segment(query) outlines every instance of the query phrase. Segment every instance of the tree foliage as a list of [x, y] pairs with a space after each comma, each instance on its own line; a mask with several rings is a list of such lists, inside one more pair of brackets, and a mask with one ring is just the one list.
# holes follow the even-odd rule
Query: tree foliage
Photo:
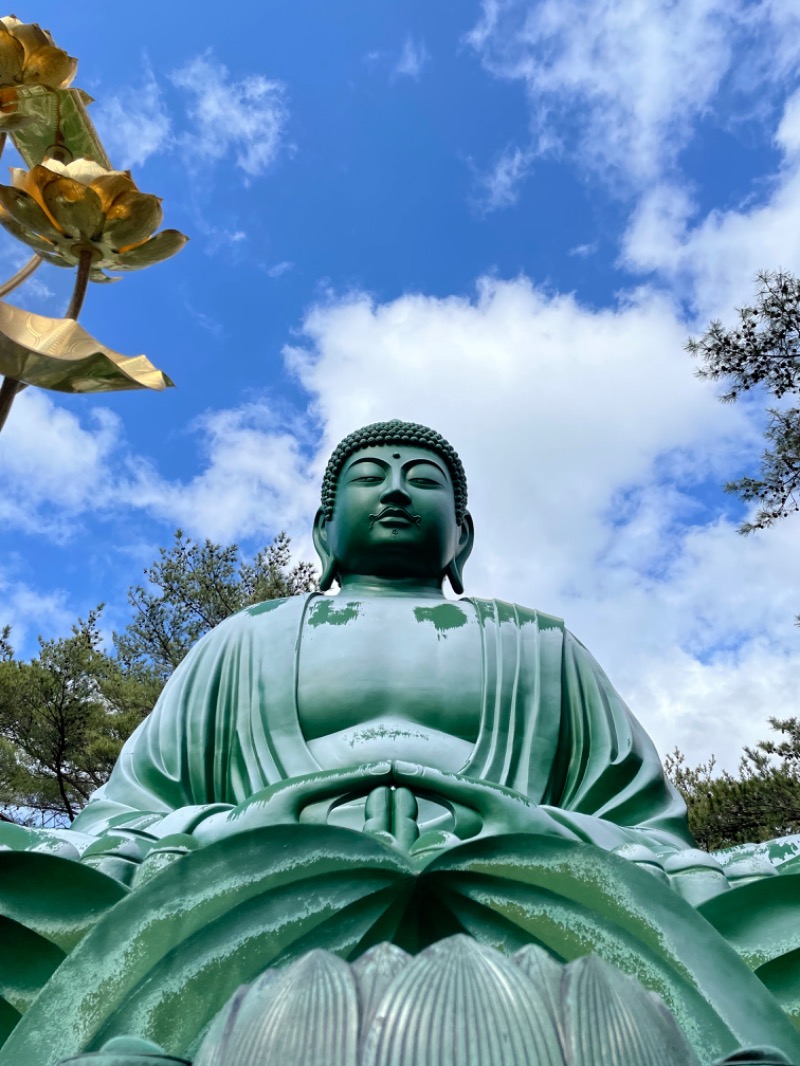
[[[700, 359], [699, 376], [724, 382], [726, 389], [720, 399], [731, 403], [750, 390], [760, 387], [777, 400], [800, 395], [800, 279], [784, 271], [762, 271], [758, 277], [755, 304], [738, 309], [739, 323], [728, 330], [720, 321], [712, 321], [703, 337], [687, 341], [686, 350]], [[746, 476], [726, 484], [726, 490], [739, 495], [746, 502], [759, 504], [754, 518], [744, 523], [739, 531], [746, 533], [771, 526], [774, 522], [800, 509], [800, 406], [768, 407], [765, 435], [768, 446], [762, 456], [758, 476]]]
[[160, 551], [158, 559], [145, 572], [149, 586], [138, 585], [128, 590], [133, 619], [123, 633], [114, 635], [114, 651], [105, 650], [100, 627], [101, 607], [73, 626], [70, 636], [39, 642], [38, 654], [25, 663], [15, 656], [9, 627], [0, 630], [0, 818], [39, 827], [70, 823], [94, 790], [106, 781], [126, 738], [153, 707], [166, 679], [197, 639], [227, 616], [250, 604], [313, 590], [316, 585], [311, 563], [292, 562], [289, 538], [283, 533], [250, 560], [241, 560], [236, 544], [225, 547], [209, 541], [194, 543], [178, 529], [171, 547]]
[[72, 820], [94, 790], [106, 780], [124, 740], [153, 705], [161, 684], [152, 671], [123, 671], [118, 663], [101, 649], [100, 608], [73, 626], [71, 636], [40, 642], [38, 654], [27, 663], [15, 659], [6, 630], [0, 671], [0, 808], [6, 818], [36, 825], [49, 825]]
[[687, 804], [690, 828], [700, 847], [712, 851], [747, 842], [759, 842], [794, 833], [800, 833], [800, 718], [779, 719], [769, 718], [770, 727], [783, 738], [760, 741], [752, 748], [745, 748], [740, 762], [738, 777], [726, 771], [716, 774], [714, 757], [695, 767], [688, 767], [682, 753], [676, 750], [664, 760], [667, 774], [683, 796]]
[[292, 563], [289, 537], [282, 532], [250, 561], [241, 561], [237, 545], [221, 546], [206, 539], [202, 544], [193, 542], [178, 529], [170, 549], [160, 549], [158, 560], [145, 571], [149, 587], [138, 585], [129, 590], [128, 598], [134, 617], [124, 632], [114, 637], [118, 656], [125, 663], [152, 666], [165, 680], [200, 637], [233, 613], [255, 603], [314, 591], [318, 587], [312, 564], [307, 562]]

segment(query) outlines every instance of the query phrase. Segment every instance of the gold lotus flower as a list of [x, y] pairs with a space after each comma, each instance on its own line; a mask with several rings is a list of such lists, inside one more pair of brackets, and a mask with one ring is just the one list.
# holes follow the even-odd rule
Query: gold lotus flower
[[27, 171], [10, 167], [12, 186], [0, 185], [0, 222], [10, 233], [30, 246], [47, 261], [63, 267], [79, 264], [82, 252], [92, 251], [92, 280], [108, 280], [100, 268], [118, 271], [137, 270], [169, 258], [180, 250], [189, 238], [176, 230], [168, 229], [151, 236], [162, 221], [161, 198], [139, 191], [128, 171], [109, 170], [90, 159], [82, 158], [67, 164], [49, 159]]
[[13, 15], [0, 18], [0, 86], [6, 86], [40, 84], [52, 89], [66, 88], [74, 78], [78, 61], [56, 46], [49, 31], [43, 30], [35, 23], [24, 23]]
[[173, 385], [172, 381], [143, 355], [128, 357], [105, 346], [73, 320], [40, 316], [0, 301], [0, 373], [11, 379], [27, 384], [69, 393], [92, 393], [146, 388], [160, 390]]

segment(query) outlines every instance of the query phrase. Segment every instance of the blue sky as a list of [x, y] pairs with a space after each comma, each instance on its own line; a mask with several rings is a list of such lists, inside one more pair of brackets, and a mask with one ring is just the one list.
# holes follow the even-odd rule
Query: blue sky
[[[601, 662], [659, 745], [734, 765], [741, 746], [764, 735], [766, 716], [794, 714], [800, 664], [798, 522], [744, 540], [735, 531], [744, 511], [718, 486], [753, 467], [760, 450], [760, 405], [723, 407], [682, 350], [686, 337], [749, 299], [759, 267], [800, 270], [800, 12], [794, 0], [445, 0], [370, 3], [272, 0], [263, 5], [151, 4], [43, 3], [14, 13], [45, 26], [80, 63], [75, 83], [96, 98], [89, 110], [116, 168], [131, 168], [140, 189], [164, 197], [165, 224], [189, 234], [191, 242], [171, 261], [90, 291], [80, 322], [111, 349], [148, 356], [177, 382], [174, 390], [76, 398], [29, 389], [19, 398], [0, 440], [0, 613], [24, 654], [103, 600], [109, 629], [126, 623], [125, 593], [176, 529], [255, 550], [284, 528], [306, 558], [321, 466], [336, 440], [365, 421], [397, 417], [429, 423], [448, 436], [465, 459], [479, 541], [466, 575], [467, 593], [501, 596], [561, 615]], [[72, 286], [69, 272], [46, 266], [11, 300], [43, 315], [63, 315]], [[2, 236], [0, 262], [9, 275], [26, 259], [25, 248]]]

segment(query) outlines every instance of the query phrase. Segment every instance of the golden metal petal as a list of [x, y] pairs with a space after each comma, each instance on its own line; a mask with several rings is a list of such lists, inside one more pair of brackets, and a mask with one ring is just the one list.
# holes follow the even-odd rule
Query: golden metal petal
[[51, 241], [59, 241], [63, 235], [52, 223], [50, 218], [37, 201], [23, 189], [0, 185], [0, 207], [12, 217], [16, 223], [30, 233], [46, 238]]
[[[80, 157], [75, 159], [66, 164], [56, 164], [56, 160], [46, 160], [43, 165], [51, 169], [55, 168], [63, 175], [84, 185], [92, 185], [94, 181], [105, 176], [109, 173], [108, 169], [93, 159]], [[122, 173], [113, 171], [110, 173]]]
[[49, 262], [64, 266], [74, 266], [74, 262], [68, 262], [58, 257], [57, 249], [47, 240], [20, 224], [5, 210], [0, 209], [0, 225], [11, 235], [24, 243], [34, 250]]
[[25, 83], [42, 84], [54, 89], [62, 89], [68, 87], [75, 75], [77, 68], [78, 60], [70, 56], [63, 50], [48, 44], [42, 46], [27, 57], [23, 67], [22, 78]]
[[93, 159], [111, 171], [111, 165], [87, 112], [87, 105], [92, 99], [81, 89], [51, 89], [43, 85], [20, 85], [17, 91], [21, 100], [20, 109], [36, 117], [36, 123], [14, 135], [14, 143], [28, 167], [32, 167], [43, 159], [54, 143], [63, 143], [73, 158], [84, 157]]
[[21, 80], [24, 61], [24, 50], [21, 44], [8, 30], [4, 25], [0, 24], [0, 84], [9, 85], [16, 83]]
[[11, 113], [5, 113], [0, 107], [0, 132], [11, 133], [28, 127], [35, 123], [35, 118], [18, 111]]
[[98, 196], [91, 188], [70, 178], [58, 177], [42, 187], [42, 195], [45, 208], [65, 234], [70, 236], [75, 240], [90, 241], [102, 232], [103, 224], [103, 213]]
[[50, 318], [34, 314], [0, 301], [0, 373], [31, 385], [71, 393], [105, 392], [143, 388], [161, 390], [174, 384], [143, 355], [128, 357], [104, 346], [73, 320]]
[[168, 229], [162, 231], [144, 243], [119, 254], [112, 267], [109, 263], [108, 268], [117, 271], [128, 271], [142, 269], [148, 266], [165, 260], [173, 256], [185, 245], [189, 238], [175, 229]]
[[20, 23], [13, 26], [8, 27], [13, 36], [22, 44], [26, 58], [43, 46], [52, 46], [52, 39], [35, 23]]
[[138, 189], [131, 176], [129, 171], [113, 171], [91, 180], [91, 186], [98, 195], [104, 212], [106, 216], [117, 198], [128, 193], [138, 193]]
[[141, 244], [149, 238], [162, 222], [163, 216], [160, 198], [150, 194], [142, 194], [137, 192], [120, 195], [107, 214], [103, 235], [104, 241], [114, 249], [121, 252]]

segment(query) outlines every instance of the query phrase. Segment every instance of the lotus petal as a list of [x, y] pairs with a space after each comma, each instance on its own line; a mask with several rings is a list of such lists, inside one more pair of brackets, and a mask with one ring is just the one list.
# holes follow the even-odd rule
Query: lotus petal
[[545, 948], [530, 943], [515, 953], [513, 958], [517, 966], [534, 984], [543, 998], [551, 1014], [562, 1042], [564, 1038], [563, 1029], [562, 993], [561, 988], [563, 967]]
[[135, 192], [127, 192], [117, 197], [114, 203], [107, 213], [103, 236], [105, 241], [114, 249], [123, 252], [141, 244], [149, 238], [162, 222], [163, 214], [160, 198], [154, 195]]
[[63, 239], [63, 235], [37, 201], [23, 189], [0, 185], [0, 222], [7, 213], [20, 227], [31, 234], [45, 238], [50, 242], [57, 242]]
[[21, 79], [24, 60], [24, 50], [21, 44], [9, 31], [5, 25], [0, 25], [0, 83], [4, 85], [13, 84]]
[[379, 1005], [364, 1042], [363, 1066], [403, 1066], [408, 1062], [420, 1066], [472, 1066], [476, 1062], [506, 1066], [564, 1066], [565, 1062], [558, 1033], [548, 1008], [535, 987], [510, 959], [464, 935], [455, 936], [426, 948], [395, 978]]
[[162, 390], [174, 383], [144, 356], [127, 357], [104, 346], [73, 320], [40, 316], [0, 301], [0, 373], [31, 385], [71, 393], [105, 392], [143, 388]]
[[130, 171], [110, 171], [91, 180], [92, 187], [100, 199], [104, 212], [108, 213], [118, 197], [131, 192], [135, 193], [139, 191], [131, 176]]
[[71, 178], [57, 177], [55, 181], [44, 185], [42, 192], [45, 207], [65, 234], [76, 240], [90, 240], [102, 232], [104, 219], [99, 197], [92, 189]]
[[53, 46], [53, 39], [35, 23], [29, 23], [17, 22], [17, 24], [9, 27], [11, 33], [22, 45], [25, 51], [26, 58], [43, 46]]
[[23, 80], [28, 83], [35, 83], [42, 84], [54, 89], [65, 88], [71, 83], [77, 70], [78, 60], [74, 57], [69, 56], [65, 51], [48, 43], [38, 48], [26, 58], [23, 74]]
[[54, 265], [62, 267], [73, 267], [75, 263], [60, 256], [52, 244], [23, 227], [6, 212], [0, 209], [0, 223], [12, 236], [26, 244], [44, 259]]
[[605, 1066], [699, 1066], [699, 1061], [689, 1047], [672, 1016], [659, 1010], [652, 998], [642, 985], [595, 956], [586, 956], [569, 964], [565, 977], [565, 1026], [569, 1063], [601, 1063]]
[[110, 173], [114, 174], [119, 172], [110, 171], [99, 163], [92, 159], [81, 157], [64, 164], [59, 161], [48, 159], [43, 165], [60, 174], [84, 185], [89, 185]]
[[361, 1009], [361, 1035], [363, 1040], [373, 1020], [377, 1008], [390, 984], [411, 960], [411, 956], [394, 944], [384, 942], [370, 949], [355, 962], [352, 967], [357, 982]]
[[34, 124], [36, 120], [33, 116], [27, 115], [22, 110], [5, 111], [0, 107], [0, 132], [11, 133], [25, 128]]
[[269, 971], [245, 992], [236, 994], [235, 1012], [229, 1008], [224, 1011], [225, 1022], [214, 1026], [195, 1061], [195, 1066], [221, 1066], [230, 1062], [240, 1066], [262, 1066], [266, 1062], [294, 1066], [323, 1063], [327, 1066], [358, 1066], [358, 1001], [355, 982], [347, 964], [328, 952], [314, 950], [283, 970]]
[[22, 84], [16, 90], [20, 98], [20, 110], [35, 117], [36, 121], [13, 138], [14, 142], [27, 166], [32, 167], [39, 163], [48, 153], [60, 135], [73, 157], [85, 157], [96, 161], [110, 170], [111, 165], [86, 110], [86, 106], [92, 99], [81, 89], [53, 89], [41, 84]]
[[109, 269], [124, 271], [138, 270], [158, 262], [164, 261], [177, 253], [190, 240], [187, 236], [174, 229], [168, 229], [162, 231], [144, 243], [136, 246], [124, 252], [112, 262], [107, 261], [103, 264]]

